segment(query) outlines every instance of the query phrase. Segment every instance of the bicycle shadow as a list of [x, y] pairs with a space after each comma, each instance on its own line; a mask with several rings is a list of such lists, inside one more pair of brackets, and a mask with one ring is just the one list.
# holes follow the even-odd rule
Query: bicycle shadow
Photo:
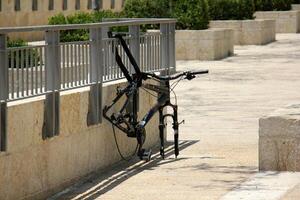
[[[159, 149], [155, 147], [152, 158], [149, 162], [140, 161], [137, 157], [129, 162], [122, 161], [116, 164], [111, 168], [94, 173], [89, 176], [84, 180], [49, 198], [47, 200], [76, 199], [95, 199], [109, 191], [128, 179], [134, 176], [143, 171], [148, 170], [153, 170], [153, 166], [154, 167], [178, 161], [179, 160], [188, 159], [186, 158], [167, 158], [174, 154], [173, 143], [168, 142], [166, 145], [165, 155], [166, 159], [162, 160], [159, 153]], [[192, 145], [196, 144], [200, 140], [190, 140], [186, 141], [180, 141], [179, 145], [180, 151]]]

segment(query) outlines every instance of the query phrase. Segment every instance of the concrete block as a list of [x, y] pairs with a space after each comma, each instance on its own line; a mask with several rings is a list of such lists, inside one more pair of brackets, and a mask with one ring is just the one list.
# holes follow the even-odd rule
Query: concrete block
[[210, 23], [210, 27], [213, 28], [226, 28], [233, 29], [234, 33], [234, 44], [239, 45], [260, 45], [269, 43], [275, 41], [275, 20], [220, 20], [216, 21], [211, 21]]
[[276, 33], [296, 33], [300, 31], [300, 21], [299, 23], [300, 17], [300, 11], [295, 10], [293, 11], [260, 11], [255, 13], [254, 15], [256, 18], [257, 19], [272, 19], [276, 20]]
[[206, 30], [176, 30], [176, 60], [212, 60], [221, 59], [233, 54], [233, 31], [229, 29], [210, 29]]
[[292, 105], [278, 110], [266, 117], [261, 118], [259, 121], [259, 169], [262, 170], [285, 171], [300, 171], [300, 108], [300, 104], [296, 105]]
[[300, 11], [300, 4], [292, 4], [292, 10], [295, 10]]

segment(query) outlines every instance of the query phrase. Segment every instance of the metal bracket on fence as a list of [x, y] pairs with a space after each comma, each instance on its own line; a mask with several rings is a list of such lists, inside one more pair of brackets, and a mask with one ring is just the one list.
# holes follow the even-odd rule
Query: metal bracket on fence
[[45, 54], [46, 52], [45, 70], [46, 78], [45, 76], [46, 86], [46, 91], [51, 93], [46, 95], [44, 113], [43, 139], [49, 138], [55, 136], [59, 134], [60, 120], [60, 92], [61, 68], [60, 70], [61, 65], [59, 41], [60, 37], [59, 36], [59, 31], [46, 31], [45, 37], [46, 43], [46, 49]]
[[87, 118], [87, 122], [88, 126], [98, 124], [102, 122], [102, 95], [103, 73], [103, 58], [102, 37], [103, 33], [101, 29], [102, 28], [91, 28], [90, 31], [90, 60], [91, 58], [90, 67], [90, 80], [93, 84], [94, 85], [90, 86], [89, 101], [89, 109]]
[[7, 54], [6, 50], [7, 44], [7, 35], [3, 34], [0, 34], [0, 151], [4, 151], [6, 150], [6, 146], [7, 126], [7, 105], [6, 101], [8, 98], [8, 69]]

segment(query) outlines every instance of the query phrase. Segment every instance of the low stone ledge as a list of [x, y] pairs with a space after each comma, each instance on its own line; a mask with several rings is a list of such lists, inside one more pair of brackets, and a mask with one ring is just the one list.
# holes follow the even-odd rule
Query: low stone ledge
[[[42, 139], [42, 130], [44, 118], [44, 97], [39, 97], [8, 103], [7, 146], [7, 152], [0, 154], [0, 199], [45, 199], [50, 195], [57, 192], [74, 183], [80, 178], [85, 176], [101, 168], [107, 167], [121, 159], [116, 148], [111, 125], [104, 119], [102, 124], [91, 126], [87, 126], [88, 103], [89, 101], [89, 87], [62, 92], [61, 94], [60, 105], [60, 118], [61, 122], [60, 133], [58, 136], [45, 140]], [[147, 126], [147, 139], [144, 148], [148, 148], [159, 143], [158, 124], [158, 117], [157, 113]], [[136, 139], [128, 137], [116, 129], [116, 136], [122, 152], [125, 156], [129, 156], [133, 153], [136, 146]], [[103, 84], [103, 104], [106, 105], [110, 103], [116, 94], [116, 88], [126, 86], [123, 80]], [[141, 90], [139, 95], [140, 99], [140, 114], [146, 113], [157, 100], [157, 99], [146, 92]], [[121, 104], [117, 104], [118, 108], [120, 109]]]
[[275, 29], [276, 25], [275, 24], [275, 20], [217, 20], [215, 21], [210, 21], [210, 25], [208, 25], [212, 28], [229, 28], [234, 30], [234, 44], [237, 45], [263, 45], [275, 41], [275, 35], [276, 37]]
[[284, 171], [300, 171], [300, 108], [300, 104], [292, 105], [278, 110], [266, 117], [261, 118], [259, 121], [259, 170]]
[[233, 55], [233, 30], [229, 29], [209, 29], [205, 30], [176, 30], [176, 60], [216, 60], [224, 58]]
[[300, 4], [292, 4], [292, 10], [300, 11]]
[[258, 12], [257, 12], [253, 15], [257, 18], [255, 19], [272, 19], [276, 20], [276, 33], [296, 33], [300, 32], [300, 11], [260, 11]]

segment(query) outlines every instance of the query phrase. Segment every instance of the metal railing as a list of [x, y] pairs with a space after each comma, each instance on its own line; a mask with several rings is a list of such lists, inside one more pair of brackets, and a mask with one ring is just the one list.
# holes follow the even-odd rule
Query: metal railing
[[[137, 61], [143, 71], [152, 72], [166, 71], [169, 73], [175, 69], [175, 19], [125, 19], [123, 20], [89, 24], [44, 26], [0, 28], [0, 108], [1, 112], [0, 119], [0, 150], [5, 150], [6, 130], [7, 102], [43, 95], [46, 95], [45, 106], [45, 125], [43, 130], [44, 138], [51, 137], [59, 133], [59, 92], [67, 90], [89, 86], [90, 88], [90, 100], [88, 120], [89, 125], [97, 124], [101, 122], [101, 115], [102, 83], [123, 78], [123, 75], [116, 63], [112, 49], [117, 47], [124, 63], [131, 73], [132, 68], [126, 55], [120, 44], [116, 39], [107, 37], [107, 32], [110, 27], [127, 26], [129, 31], [126, 34], [125, 40]], [[10, 48], [7, 47], [7, 36], [12, 33], [21, 32], [35, 32], [42, 31], [45, 33], [45, 43], [39, 44], [35, 44], [24, 47]], [[89, 30], [89, 40], [76, 42], [60, 42], [60, 31], [71, 30], [77, 29], [84, 29]], [[160, 25], [160, 31], [148, 32], [144, 32], [140, 31], [140, 25], [155, 24]]]

